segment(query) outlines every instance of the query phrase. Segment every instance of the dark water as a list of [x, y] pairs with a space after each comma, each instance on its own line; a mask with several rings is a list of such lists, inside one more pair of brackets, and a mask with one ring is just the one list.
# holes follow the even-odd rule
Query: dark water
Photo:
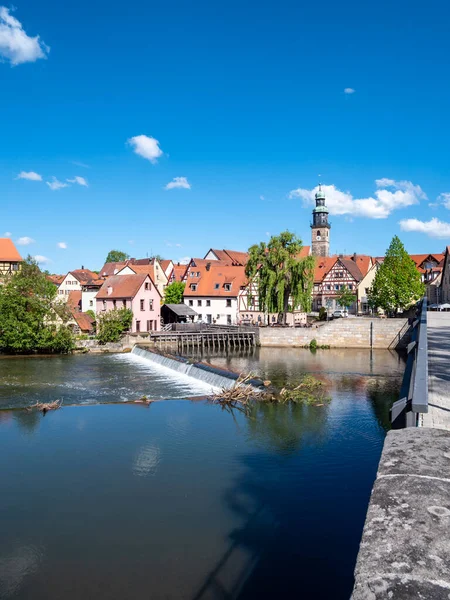
[[23, 599], [185, 599], [189, 600], [274, 598], [349, 599], [352, 586], [352, 574], [370, 493], [387, 425], [387, 412], [400, 383], [404, 363], [388, 352], [370, 353], [329, 351], [314, 356], [305, 350], [263, 352], [249, 356], [215, 357], [213, 362], [243, 370], [249, 367], [274, 381], [295, 380], [303, 370], [320, 370], [332, 397], [331, 403], [321, 407], [259, 405], [250, 415], [224, 412], [218, 405], [180, 400], [141, 405], [95, 405], [91, 403], [131, 399], [144, 394], [164, 398], [200, 392], [198, 383], [171, 379], [129, 356], [86, 356], [51, 359], [9, 359], [0, 361], [0, 405], [11, 406], [57, 398], [88, 405], [67, 407], [44, 416], [19, 410], [0, 411], [0, 597]]

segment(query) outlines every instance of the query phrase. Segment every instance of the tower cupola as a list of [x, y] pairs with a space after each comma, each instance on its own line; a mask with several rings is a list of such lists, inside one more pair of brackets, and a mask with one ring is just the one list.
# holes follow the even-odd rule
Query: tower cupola
[[328, 216], [329, 212], [326, 203], [325, 193], [322, 191], [321, 184], [319, 184], [319, 188], [315, 195], [315, 201], [316, 205], [313, 211], [313, 220], [311, 225], [312, 233], [312, 254], [318, 256], [329, 256], [329, 237], [330, 225], [328, 221]]

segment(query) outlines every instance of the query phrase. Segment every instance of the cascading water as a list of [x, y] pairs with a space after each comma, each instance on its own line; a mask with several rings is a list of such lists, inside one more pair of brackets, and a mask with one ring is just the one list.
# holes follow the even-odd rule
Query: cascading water
[[234, 386], [238, 378], [237, 374], [207, 365], [203, 363], [188, 363], [185, 359], [165, 356], [157, 353], [145, 348], [135, 346], [132, 351], [133, 354], [160, 366], [185, 375], [201, 381], [216, 389], [229, 389]]

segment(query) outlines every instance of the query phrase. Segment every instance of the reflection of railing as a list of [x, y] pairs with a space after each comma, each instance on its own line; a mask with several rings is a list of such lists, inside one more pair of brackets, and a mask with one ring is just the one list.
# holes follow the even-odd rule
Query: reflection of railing
[[412, 340], [408, 346], [408, 357], [399, 400], [393, 404], [391, 411], [391, 420], [393, 428], [416, 427], [419, 423], [419, 413], [428, 413], [428, 352], [427, 329], [427, 298], [424, 296], [419, 316], [413, 323]]

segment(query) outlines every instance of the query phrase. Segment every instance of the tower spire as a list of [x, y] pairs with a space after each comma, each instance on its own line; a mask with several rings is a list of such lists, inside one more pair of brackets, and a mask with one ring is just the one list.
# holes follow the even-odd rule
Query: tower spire
[[311, 225], [312, 233], [312, 254], [318, 256], [329, 256], [329, 237], [330, 225], [328, 221], [328, 216], [329, 212], [326, 203], [325, 193], [322, 190], [322, 183], [319, 174], [319, 179], [318, 190], [315, 195], [315, 201], [316, 205], [313, 211], [313, 221]]

